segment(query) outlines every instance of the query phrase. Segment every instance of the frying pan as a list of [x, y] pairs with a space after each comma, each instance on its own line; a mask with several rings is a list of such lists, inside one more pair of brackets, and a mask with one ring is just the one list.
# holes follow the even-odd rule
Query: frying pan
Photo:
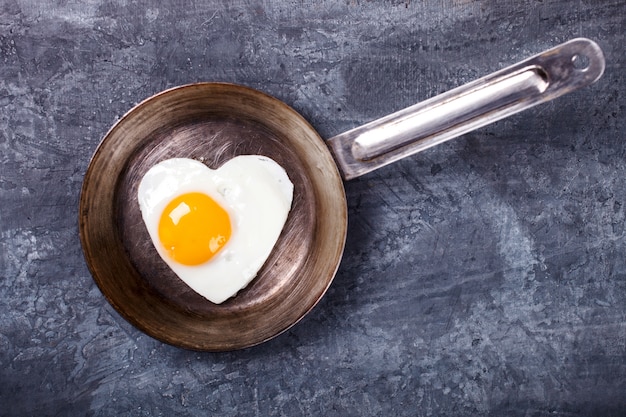
[[[83, 182], [79, 211], [80, 238], [87, 264], [95, 281], [112, 306], [127, 320], [150, 336], [170, 344], [195, 350], [222, 351], [244, 348], [267, 341], [294, 325], [314, 307], [329, 287], [341, 260], [347, 231], [347, 208], [343, 182], [517, 112], [593, 83], [604, 72], [604, 57], [598, 45], [588, 39], [575, 39], [526, 60], [446, 93], [324, 141], [302, 116], [281, 101], [251, 88], [227, 83], [197, 83], [166, 90], [138, 104], [119, 120], [104, 137], [92, 157]], [[294, 201], [282, 234], [270, 256], [254, 280], [234, 297], [219, 305], [210, 303], [183, 284], [156, 254], [142, 220], [137, 201], [137, 185], [150, 166], [168, 158], [184, 157], [197, 159], [214, 169], [239, 154], [263, 154], [275, 160], [284, 167], [294, 184]]]

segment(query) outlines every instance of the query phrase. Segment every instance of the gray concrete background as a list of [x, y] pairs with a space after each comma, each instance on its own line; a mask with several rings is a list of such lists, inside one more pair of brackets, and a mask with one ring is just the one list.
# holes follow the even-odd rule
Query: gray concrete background
[[[626, 273], [625, 250], [626, 170], [624, 54], [626, 1], [563, 0], [261, 1], [0, 0], [0, 415], [174, 416], [179, 415], [260, 416], [473, 416], [626, 416]], [[257, 88], [280, 98], [303, 114], [326, 138], [466, 82], [577, 36], [591, 37], [603, 47], [607, 58], [607, 72], [597, 84], [347, 183], [350, 223], [345, 256], [331, 289], [319, 305], [296, 327], [267, 343], [251, 349], [220, 354], [197, 353], [162, 344], [133, 328], [106, 302], [90, 276], [83, 259], [77, 232], [77, 207], [82, 179], [93, 151], [109, 127], [135, 103], [167, 87], [198, 81], [231, 81]]]

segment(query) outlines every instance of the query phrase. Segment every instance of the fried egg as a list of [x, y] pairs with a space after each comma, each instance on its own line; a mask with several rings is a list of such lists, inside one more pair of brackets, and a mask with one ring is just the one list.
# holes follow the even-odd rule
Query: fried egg
[[138, 201], [144, 222], [156, 251], [177, 276], [195, 291], [213, 303], [222, 303], [248, 285], [264, 264], [278, 240], [291, 208], [293, 196], [293, 185], [284, 169], [270, 158], [256, 155], [244, 155], [233, 158], [214, 171], [195, 159], [175, 158], [163, 161], [150, 168], [141, 180], [138, 190]]

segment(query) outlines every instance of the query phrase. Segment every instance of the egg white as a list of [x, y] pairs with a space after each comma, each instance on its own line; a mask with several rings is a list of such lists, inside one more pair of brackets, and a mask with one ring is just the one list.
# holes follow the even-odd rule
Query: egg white
[[[180, 279], [195, 291], [213, 303], [222, 303], [242, 289], [255, 277], [267, 259], [280, 235], [291, 207], [293, 196], [293, 185], [284, 169], [270, 158], [256, 155], [242, 155], [229, 160], [219, 168], [214, 170], [193, 159], [175, 158], [163, 161], [152, 167], [143, 177], [138, 188], [138, 200], [143, 219], [154, 246], [161, 257]], [[158, 236], [158, 225], [163, 210], [173, 198], [188, 192], [201, 192], [211, 197], [227, 211], [230, 217], [232, 232], [229, 241], [212, 259], [200, 265], [190, 266], [178, 263], [169, 257]]]

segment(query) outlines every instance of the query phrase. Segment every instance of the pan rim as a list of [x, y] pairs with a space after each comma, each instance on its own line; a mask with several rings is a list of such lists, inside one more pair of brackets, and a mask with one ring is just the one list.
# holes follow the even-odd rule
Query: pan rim
[[[81, 188], [78, 215], [80, 240], [83, 254], [90, 273], [105, 298], [124, 319], [143, 332], [156, 339], [174, 346], [201, 351], [225, 351], [246, 348], [263, 343], [283, 333], [294, 326], [314, 308], [326, 293], [338, 271], [345, 246], [347, 234], [347, 203], [343, 181], [332, 155], [325, 142], [305, 118], [288, 105], [264, 92], [239, 84], [219, 82], [199, 82], [172, 87], [157, 93], [143, 100], [134, 106], [115, 122], [100, 141], [90, 159]], [[308, 130], [318, 139], [317, 147], [324, 150], [326, 157], [332, 162], [332, 166], [326, 164], [326, 168], [334, 168], [326, 173], [334, 184], [334, 193], [341, 196], [340, 211], [332, 214], [340, 219], [341, 230], [335, 230], [336, 259], [332, 259], [332, 268], [326, 268], [328, 277], [323, 287], [312, 302], [308, 303], [299, 315], [287, 325], [272, 334], [235, 344], [225, 345], [200, 343], [168, 337], [167, 333], [159, 332], [135, 315], [130, 313], [107, 288], [98, 265], [94, 263], [95, 254], [92, 240], [93, 232], [90, 228], [89, 212], [93, 207], [93, 202], [90, 198], [93, 193], [92, 189], [100, 173], [95, 171], [98, 164], [108, 157], [111, 138], [139, 112], [147, 106], [168, 96], [189, 90], [190, 89], [200, 89], [208, 92], [214, 89], [226, 89], [255, 96], [270, 101]]]

